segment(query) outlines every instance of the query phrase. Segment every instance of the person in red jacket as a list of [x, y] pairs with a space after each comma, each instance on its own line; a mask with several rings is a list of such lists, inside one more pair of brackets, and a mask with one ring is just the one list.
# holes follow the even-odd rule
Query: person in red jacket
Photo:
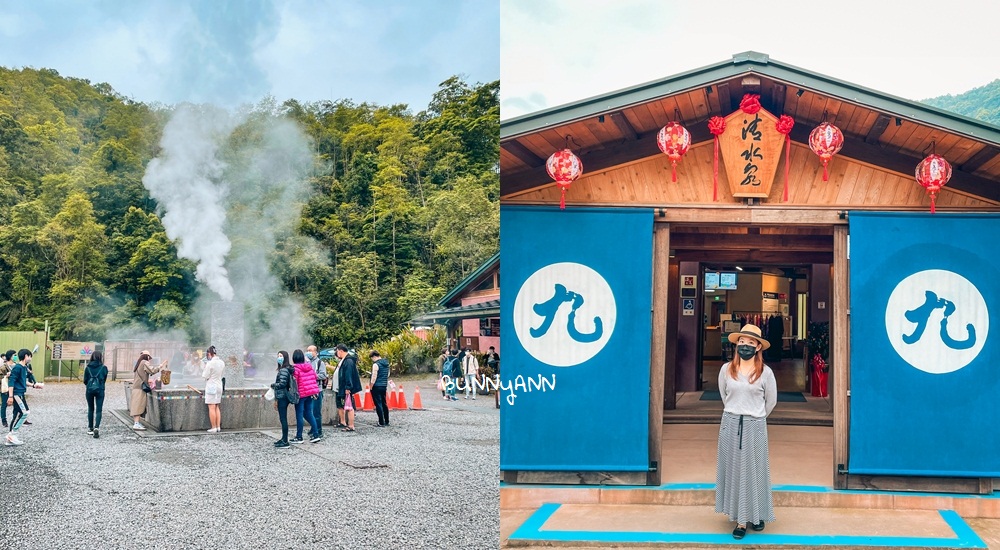
[[323, 438], [313, 412], [313, 401], [318, 398], [320, 390], [315, 370], [307, 360], [301, 348], [293, 351], [292, 360], [294, 367], [294, 374], [298, 387], [300, 399], [295, 407], [296, 413], [296, 437], [290, 442], [298, 444], [303, 442], [302, 434], [304, 425], [303, 420], [311, 425], [309, 434], [311, 443], [318, 443]]

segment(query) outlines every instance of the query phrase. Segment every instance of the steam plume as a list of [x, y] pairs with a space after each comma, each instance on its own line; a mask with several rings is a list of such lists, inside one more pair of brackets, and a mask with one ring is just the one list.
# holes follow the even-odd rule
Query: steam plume
[[150, 162], [142, 181], [163, 212], [162, 221], [169, 239], [175, 240], [179, 256], [197, 262], [196, 277], [227, 302], [233, 299], [233, 290], [224, 263], [232, 245], [224, 231], [226, 216], [225, 202], [228, 186], [220, 180], [226, 165], [215, 156], [220, 143], [235, 125], [227, 113], [213, 108], [181, 105], [165, 127], [161, 141], [162, 154]]

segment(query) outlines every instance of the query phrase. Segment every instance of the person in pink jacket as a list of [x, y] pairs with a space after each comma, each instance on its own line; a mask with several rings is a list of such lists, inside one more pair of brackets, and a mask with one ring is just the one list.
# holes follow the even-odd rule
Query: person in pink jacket
[[294, 374], [300, 397], [298, 402], [295, 406], [296, 418], [296, 436], [290, 443], [299, 444], [303, 443], [303, 433], [304, 421], [309, 423], [310, 427], [309, 435], [311, 443], [316, 443], [323, 439], [313, 413], [313, 400], [317, 399], [320, 392], [319, 386], [315, 371], [301, 349], [295, 349], [291, 358], [294, 365]]

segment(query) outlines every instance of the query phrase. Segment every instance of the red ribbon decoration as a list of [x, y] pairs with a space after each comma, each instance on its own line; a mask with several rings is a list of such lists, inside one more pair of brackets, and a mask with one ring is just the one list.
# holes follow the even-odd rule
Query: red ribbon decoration
[[758, 94], [745, 94], [740, 103], [740, 109], [747, 114], [756, 114], [761, 108]]
[[784, 203], [789, 201], [789, 176], [790, 154], [790, 133], [794, 125], [794, 119], [787, 115], [781, 115], [776, 123], [776, 130], [780, 133], [785, 135], [786, 148], [785, 163], [785, 182], [783, 198]]
[[714, 138], [713, 180], [713, 201], [717, 201], [717, 189], [719, 154], [719, 137], [725, 130], [725, 118], [718, 116], [714, 116], [709, 119], [708, 124], [709, 131], [713, 134]]

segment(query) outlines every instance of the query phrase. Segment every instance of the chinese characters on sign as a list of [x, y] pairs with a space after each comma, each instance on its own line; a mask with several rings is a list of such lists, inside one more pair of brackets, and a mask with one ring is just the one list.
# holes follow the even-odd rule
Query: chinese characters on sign
[[719, 144], [732, 194], [736, 198], [748, 197], [765, 198], [769, 196], [786, 137], [776, 129], [777, 118], [762, 107], [754, 96], [747, 96], [741, 104], [741, 108], [724, 118], [724, 127], [729, 129], [719, 135]]
[[568, 290], [562, 284], [555, 284], [553, 297], [544, 302], [534, 304], [533, 309], [537, 315], [544, 317], [542, 324], [537, 328], [530, 328], [531, 337], [537, 338], [543, 336], [549, 329], [560, 306], [565, 302], [571, 302], [572, 309], [568, 316], [567, 331], [570, 337], [577, 342], [589, 343], [599, 340], [603, 333], [603, 324], [600, 317], [594, 317], [595, 330], [590, 333], [581, 333], [576, 326], [576, 312], [584, 302], [584, 297], [580, 294]]
[[762, 136], [762, 132], [757, 128], [761, 120], [759, 112], [752, 115], [753, 119], [748, 121], [749, 115], [743, 121], [744, 125], [741, 129], [741, 138], [746, 144], [746, 148], [740, 155], [746, 162], [743, 168], [744, 179], [739, 184], [741, 187], [746, 186], [761, 186], [761, 181], [756, 175], [759, 169], [756, 162], [764, 159], [759, 146]]
[[956, 310], [955, 303], [944, 298], [939, 298], [935, 292], [928, 290], [925, 293], [925, 300], [924, 304], [912, 310], [906, 311], [904, 315], [908, 321], [917, 325], [911, 334], [902, 336], [903, 343], [914, 344], [921, 338], [928, 322], [931, 314], [936, 309], [943, 308], [943, 317], [940, 323], [940, 337], [943, 343], [950, 348], [959, 350], [969, 349], [976, 344], [976, 330], [974, 324], [966, 324], [967, 337], [963, 340], [957, 340], [951, 337], [948, 330], [948, 319]]

